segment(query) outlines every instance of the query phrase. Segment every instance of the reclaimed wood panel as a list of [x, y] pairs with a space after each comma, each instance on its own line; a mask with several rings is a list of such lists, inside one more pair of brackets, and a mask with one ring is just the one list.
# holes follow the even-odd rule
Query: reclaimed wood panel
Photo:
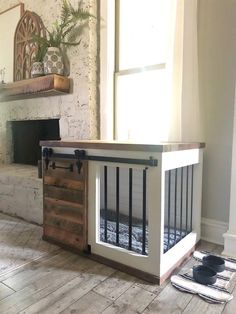
[[59, 244], [82, 250], [87, 249], [87, 240], [88, 236], [87, 225], [87, 192], [88, 162], [84, 160], [80, 175], [76, 165], [76, 160], [52, 158], [49, 164], [56, 163], [56, 167], [69, 167], [72, 163], [73, 167], [73, 171], [68, 170], [70, 169], [58, 168], [54, 169], [51, 167], [44, 169], [44, 175], [43, 179], [44, 187], [44, 239], [51, 240]]
[[80, 181], [73, 180], [69, 179], [54, 177], [50, 177], [52, 176], [45, 175], [44, 178], [44, 184], [54, 186], [70, 189], [75, 190], [84, 190], [85, 186], [84, 187], [84, 182]]
[[[49, 168], [46, 170], [44, 165], [44, 174], [45, 176], [49, 176], [55, 178], [63, 178], [65, 179], [82, 181], [84, 180], [83, 172], [81, 171], [80, 175], [74, 165], [74, 167], [73, 172], [66, 169], [53, 169], [51, 168], [52, 162], [49, 163]], [[69, 167], [68, 166], [73, 163], [68, 164], [70, 163], [60, 163], [59, 166], [65, 167]]]
[[57, 215], [69, 220], [70, 219], [77, 221], [77, 220], [80, 221], [84, 219], [84, 215], [85, 209], [83, 205], [78, 204], [66, 201], [59, 200], [51, 198], [45, 197], [44, 200], [44, 209], [45, 213], [53, 214], [57, 216]]
[[80, 223], [71, 221], [58, 216], [52, 215], [46, 213], [44, 216], [44, 223], [47, 225], [59, 228], [76, 234], [83, 236], [84, 232], [84, 230], [82, 222]]
[[85, 241], [85, 237], [62, 229], [44, 224], [44, 238], [49, 240], [51, 239], [57, 242], [58, 244], [61, 243], [70, 247], [79, 249], [80, 250], [87, 249], [87, 242]]
[[80, 204], [84, 204], [84, 195], [83, 191], [70, 190], [68, 189], [56, 187], [54, 186], [44, 185], [44, 196], [56, 199], [61, 200], [78, 203]]

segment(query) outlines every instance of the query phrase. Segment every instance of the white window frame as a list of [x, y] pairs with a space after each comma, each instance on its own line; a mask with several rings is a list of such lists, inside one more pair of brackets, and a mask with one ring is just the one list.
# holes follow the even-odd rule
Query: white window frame
[[161, 69], [166, 69], [166, 63], [155, 64], [143, 67], [139, 67], [120, 71], [118, 62], [119, 56], [117, 52], [119, 43], [118, 43], [116, 31], [118, 28], [116, 15], [116, 11], [119, 7], [119, 0], [101, 0], [100, 3], [101, 23], [100, 36], [100, 134], [102, 140], [110, 140], [117, 139], [116, 110], [116, 87], [117, 77], [121, 75], [126, 75]]
[[100, 39], [100, 135], [102, 140], [113, 140], [115, 135], [114, 132], [114, 80], [115, 58], [115, 0], [101, 0], [100, 3], [101, 20]]

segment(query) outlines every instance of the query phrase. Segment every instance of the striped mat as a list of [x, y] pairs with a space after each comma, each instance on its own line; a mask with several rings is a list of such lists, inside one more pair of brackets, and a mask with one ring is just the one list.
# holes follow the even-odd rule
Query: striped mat
[[[225, 261], [225, 270], [222, 272], [217, 274], [217, 279], [215, 284], [211, 285], [204, 285], [196, 282], [193, 277], [192, 269], [189, 269], [186, 273], [182, 274], [174, 275], [171, 278], [171, 282], [173, 286], [180, 291], [195, 294], [197, 295], [207, 302], [212, 303], [225, 303], [230, 301], [233, 297], [229, 290], [230, 284], [236, 272], [236, 259], [231, 258], [229, 257], [221, 256]], [[193, 254], [194, 259], [201, 263], [203, 257], [208, 254], [212, 254], [213, 253], [202, 251], [195, 251]]]

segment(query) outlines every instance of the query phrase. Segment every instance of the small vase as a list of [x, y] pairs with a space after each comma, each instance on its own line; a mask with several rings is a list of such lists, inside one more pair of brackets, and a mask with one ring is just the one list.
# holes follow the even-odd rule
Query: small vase
[[44, 69], [43, 62], [35, 62], [32, 64], [31, 73], [31, 77], [35, 78], [36, 77], [43, 76], [44, 74]]
[[43, 60], [44, 69], [44, 73], [47, 74], [56, 74], [63, 75], [64, 73], [64, 66], [63, 59], [61, 51], [58, 47], [48, 47], [48, 48]]

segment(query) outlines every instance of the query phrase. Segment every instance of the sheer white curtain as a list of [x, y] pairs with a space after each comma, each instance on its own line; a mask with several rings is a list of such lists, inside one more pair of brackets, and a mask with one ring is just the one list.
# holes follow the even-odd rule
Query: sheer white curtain
[[197, 27], [198, 5], [198, 0], [176, 0], [173, 9], [174, 12], [172, 22], [172, 28], [170, 40], [170, 53], [168, 61], [170, 82], [171, 96], [170, 107], [171, 105], [170, 116], [171, 122], [170, 124], [168, 140], [171, 141], [197, 141], [202, 140], [203, 132], [201, 122], [201, 115], [199, 99], [198, 68], [198, 40]]
[[203, 129], [199, 99], [199, 92], [198, 59], [198, 31], [197, 33], [198, 25], [197, 26], [198, 20], [197, 21], [198, 12], [198, 0], [185, 0], [184, 15], [184, 29], [183, 52], [183, 67], [182, 104], [181, 125], [182, 141], [199, 141], [203, 140]]

